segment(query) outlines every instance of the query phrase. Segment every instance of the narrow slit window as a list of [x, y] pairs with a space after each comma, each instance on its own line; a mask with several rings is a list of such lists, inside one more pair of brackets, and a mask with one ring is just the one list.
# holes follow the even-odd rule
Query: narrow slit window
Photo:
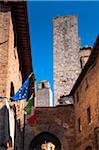
[[82, 119], [78, 118], [78, 131], [81, 132], [81, 120]]
[[45, 84], [43, 82], [42, 84], [42, 88], [45, 88]]
[[86, 77], [85, 82], [85, 89], [87, 89], [89, 85], [88, 84], [88, 79]]
[[12, 98], [13, 97], [15, 93], [14, 90], [14, 86], [13, 82], [11, 82], [10, 89], [10, 97]]
[[77, 91], [76, 96], [77, 103], [79, 100], [79, 93]]
[[87, 117], [88, 123], [91, 123], [91, 114], [90, 107], [88, 107], [87, 110]]

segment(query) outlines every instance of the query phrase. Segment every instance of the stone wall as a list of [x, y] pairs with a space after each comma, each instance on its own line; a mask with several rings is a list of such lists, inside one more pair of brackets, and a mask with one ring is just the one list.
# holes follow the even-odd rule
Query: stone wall
[[52, 106], [52, 91], [50, 85], [48, 81], [40, 81], [42, 82], [38, 83], [38, 88], [36, 94], [36, 107], [48, 107]]
[[14, 92], [16, 92], [18, 90], [22, 83], [21, 72], [19, 70], [19, 61], [17, 51], [17, 47], [14, 47], [14, 34], [12, 21], [11, 14], [11, 8], [1, 3], [0, 2], [0, 6], [2, 6], [2, 8], [0, 12], [0, 43], [1, 41], [0, 48], [0, 87], [1, 85], [0, 91], [0, 95], [3, 96], [8, 96], [6, 97], [10, 98], [11, 84], [12, 81], [14, 88]]
[[9, 44], [8, 59], [8, 69], [7, 80], [7, 84], [6, 88], [7, 92], [7, 97], [11, 96], [10, 95], [11, 87], [11, 82], [13, 83], [14, 89], [15, 94], [20, 87], [21, 87], [22, 83], [22, 78], [21, 71], [19, 69], [19, 60], [17, 51], [17, 47], [14, 47], [14, 34], [12, 20], [10, 17], [10, 21], [9, 34]]
[[[95, 128], [96, 130], [99, 126], [99, 57], [98, 55], [96, 62], [89, 68], [87, 72], [77, 89], [74, 95], [75, 99], [75, 114], [76, 118], [75, 123], [76, 141], [76, 149], [83, 150], [85, 150], [86, 147], [91, 146], [93, 150], [98, 150], [97, 146], [96, 145], [98, 144], [96, 144], [98, 140], [95, 139], [97, 139], [95, 134]], [[90, 106], [90, 123], [88, 120], [88, 112], [87, 110]], [[78, 120], [80, 117], [80, 131], [79, 128]], [[99, 137], [99, 135], [97, 131], [98, 136], [97, 137]], [[99, 144], [97, 145], [99, 146]]]
[[[31, 48], [30, 44], [29, 29], [28, 23], [27, 8], [27, 3], [25, 2], [18, 3], [16, 0], [16, 2], [0, 1], [0, 96], [6, 96], [8, 99], [14, 95], [22, 85], [22, 81], [26, 79], [28, 75], [32, 72]], [[23, 143], [24, 137], [23, 139], [24, 127], [24, 111], [23, 106], [24, 108], [24, 102], [22, 100], [21, 102], [17, 101], [14, 106], [11, 100], [9, 103], [11, 108], [14, 109], [14, 118], [16, 122], [15, 123], [15, 134], [13, 138], [14, 138], [15, 142], [14, 149], [22, 150], [23, 148]], [[4, 145], [6, 150], [7, 149], [12, 149], [14, 148], [10, 145], [11, 140], [12, 139], [6, 139], [5, 134], [9, 134], [10, 134], [9, 127], [11, 124], [14, 128], [14, 123], [10, 122], [6, 119], [7, 117], [5, 116], [6, 112], [5, 107], [5, 99], [1, 98], [0, 99], [0, 149], [2, 145], [1, 141], [5, 141]], [[32, 76], [30, 86], [34, 85], [33, 77]], [[5, 146], [10, 146], [10, 148], [8, 148]], [[5, 112], [2, 112], [3, 108]], [[6, 133], [2, 132], [6, 130]]]
[[36, 111], [36, 123], [32, 125], [34, 126], [29, 126], [29, 124], [27, 124], [27, 118], [26, 118], [25, 135], [25, 146], [24, 144], [25, 150], [27, 150], [29, 147], [29, 145], [34, 137], [35, 137], [39, 134], [44, 132], [48, 132], [51, 133], [57, 137], [61, 143], [61, 150], [74, 150], [75, 146], [74, 133], [74, 109], [73, 105], [66, 105], [68, 106], [63, 105], [61, 106], [54, 107], [52, 108], [48, 107], [44, 108], [37, 108]]
[[[8, 98], [12, 97], [17, 91], [20, 87], [22, 84], [22, 78], [21, 73], [19, 69], [19, 60], [17, 51], [17, 47], [14, 47], [14, 42], [15, 42], [14, 38], [14, 33], [12, 20], [11, 11], [11, 6], [7, 5], [7, 3], [4, 3], [0, 2], [0, 96], [6, 96]], [[1, 134], [4, 129], [1, 128], [9, 127], [9, 123], [7, 119], [5, 124], [2, 120], [0, 123], [0, 136], [2, 136], [2, 134]], [[20, 119], [23, 125], [24, 117], [23, 119], [24, 115], [23, 113], [20, 113]], [[5, 99], [0, 99], [0, 107], [2, 106], [1, 104], [2, 102], [5, 106]], [[5, 143], [5, 146], [8, 139], [2, 139], [7, 141]], [[5, 119], [5, 117], [3, 114], [3, 119]], [[13, 95], [11, 93], [13, 90]], [[8, 132], [7, 129], [6, 132]], [[20, 142], [22, 142], [21, 140]], [[16, 106], [17, 108], [17, 105]], [[3, 110], [3, 107], [2, 108]]]
[[88, 46], [84, 46], [86, 47], [80, 48], [80, 58], [81, 68], [83, 69], [88, 60], [92, 50], [92, 47]]
[[9, 34], [10, 18], [11, 14], [9, 10], [10, 10], [10, 8], [6, 8], [6, 11], [4, 11], [5, 9], [5, 7], [3, 11], [3, 5], [1, 10], [1, 2], [0, 4], [0, 94], [1, 96], [5, 96], [6, 94], [6, 82], [7, 76], [8, 60], [8, 55], [9, 39]]
[[80, 59], [79, 55], [80, 45], [80, 41], [78, 37], [78, 32], [77, 17], [75, 16], [66, 16], [64, 17], [55, 17], [53, 21], [53, 55], [54, 63], [53, 67], [54, 73], [54, 102], [55, 106], [57, 104], [57, 100], [63, 95], [68, 95], [72, 88], [80, 72]]

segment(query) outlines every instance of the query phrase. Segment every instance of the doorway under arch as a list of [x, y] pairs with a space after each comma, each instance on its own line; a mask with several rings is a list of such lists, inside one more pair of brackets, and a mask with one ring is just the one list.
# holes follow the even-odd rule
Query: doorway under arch
[[48, 144], [49, 143], [53, 143], [51, 144], [55, 146], [54, 147], [50, 149], [59, 150], [61, 150], [61, 144], [59, 140], [56, 136], [51, 133], [47, 132], [43, 132], [39, 134], [35, 137], [33, 139], [30, 144], [29, 149], [30, 150], [44, 150], [42, 148], [42, 144], [43, 146], [46, 142]]
[[84, 149], [86, 150], [92, 150], [92, 148], [93, 147], [89, 146]]

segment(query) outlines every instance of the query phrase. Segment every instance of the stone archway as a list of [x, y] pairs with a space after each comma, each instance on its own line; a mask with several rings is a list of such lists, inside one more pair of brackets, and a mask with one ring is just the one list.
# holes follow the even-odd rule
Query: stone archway
[[30, 144], [29, 149], [30, 150], [41, 150], [41, 145], [45, 143], [46, 141], [47, 143], [50, 142], [54, 145], [55, 145], [55, 150], [61, 150], [61, 144], [59, 140], [56, 136], [51, 133], [47, 132], [43, 132], [39, 134], [35, 137], [33, 139]]
[[84, 149], [86, 150], [92, 150], [92, 148], [93, 147], [89, 146]]

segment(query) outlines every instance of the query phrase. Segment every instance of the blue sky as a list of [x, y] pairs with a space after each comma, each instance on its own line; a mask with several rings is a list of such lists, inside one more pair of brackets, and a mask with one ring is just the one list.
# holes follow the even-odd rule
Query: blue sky
[[41, 1], [30, 1], [29, 0], [28, 5], [29, 23], [30, 27], [31, 49], [32, 48], [33, 67], [36, 79], [37, 79], [37, 83], [38, 82], [42, 80], [48, 80], [50, 83], [53, 90], [53, 41], [52, 43], [53, 37], [53, 30], [52, 23], [53, 17], [57, 16], [61, 16], [70, 15], [74, 14], [78, 16], [78, 22], [79, 36], [81, 39], [81, 44], [82, 46], [89, 45], [93, 45], [94, 42], [99, 32], [99, 2], [97, 1], [86, 2], [86, 1], [79, 2], [75, 1], [57, 1], [51, 2], [45, 1], [47, 2]]

